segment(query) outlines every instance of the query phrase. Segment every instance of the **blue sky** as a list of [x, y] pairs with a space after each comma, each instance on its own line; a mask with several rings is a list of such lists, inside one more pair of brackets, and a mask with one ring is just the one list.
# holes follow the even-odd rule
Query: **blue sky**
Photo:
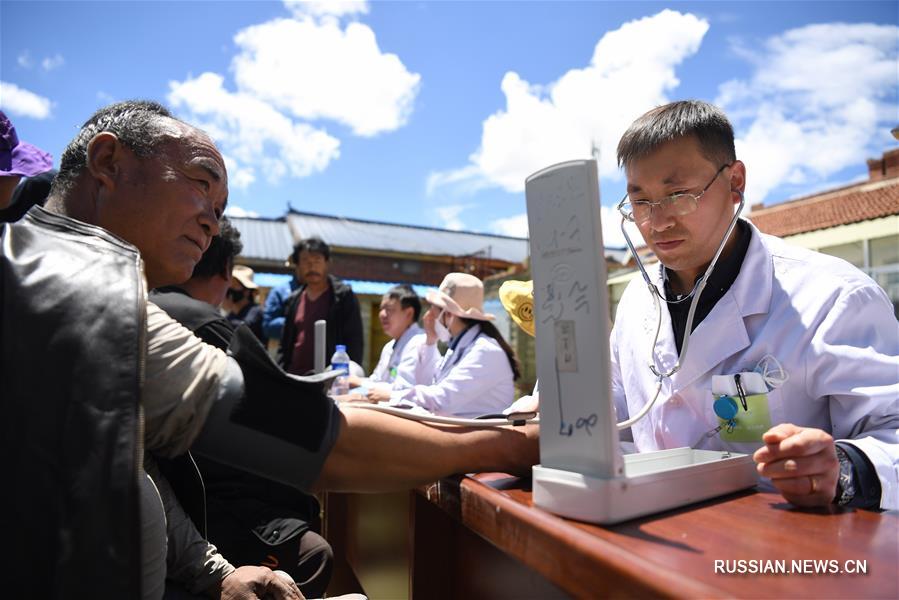
[[[369, 219], [526, 236], [523, 183], [527, 174], [559, 161], [589, 157], [593, 142], [599, 147], [602, 203], [608, 210], [623, 194], [622, 176], [614, 164], [614, 148], [621, 133], [634, 118], [655, 105], [679, 98], [700, 98], [720, 104], [736, 125], [738, 155], [748, 166], [747, 203], [774, 202], [866, 177], [866, 160], [897, 144], [888, 131], [899, 122], [899, 19], [895, 2], [213, 2], [1, 2], [0, 7], [0, 107], [12, 118], [22, 138], [58, 156], [79, 126], [95, 109], [111, 101], [139, 97], [159, 100], [212, 134], [228, 160], [232, 210], [279, 217], [287, 208]], [[620, 244], [616, 218], [606, 219], [606, 244]]]

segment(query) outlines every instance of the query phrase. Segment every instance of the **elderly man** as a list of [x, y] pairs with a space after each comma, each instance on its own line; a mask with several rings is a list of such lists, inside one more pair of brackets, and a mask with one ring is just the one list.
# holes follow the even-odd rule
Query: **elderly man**
[[[6, 583], [7, 594], [27, 598], [38, 581], [46, 594], [57, 597], [140, 598], [158, 587], [161, 544], [140, 548], [141, 540], [158, 540], [162, 506], [141, 468], [144, 448], [169, 457], [184, 453], [194, 442], [208, 419], [227, 429], [226, 444], [215, 445], [215, 431], [202, 431], [210, 458], [220, 449], [234, 467], [243, 460], [262, 466], [259, 473], [306, 488], [353, 490], [399, 489], [457, 472], [494, 469], [521, 472], [538, 459], [535, 429], [446, 430], [361, 409], [341, 411], [323, 394], [320, 384], [283, 374], [247, 329], [239, 329], [227, 354], [205, 344], [146, 299], [146, 290], [186, 281], [218, 229], [228, 196], [225, 162], [207, 135], [171, 116], [161, 105], [148, 102], [123, 102], [102, 109], [87, 121], [65, 152], [45, 210], [35, 206], [21, 221], [0, 228], [0, 406], [4, 415], [0, 440], [8, 470], [3, 512], [7, 544], [16, 550], [4, 566], [17, 575]], [[296, 595], [269, 572], [252, 571], [240, 593]]]

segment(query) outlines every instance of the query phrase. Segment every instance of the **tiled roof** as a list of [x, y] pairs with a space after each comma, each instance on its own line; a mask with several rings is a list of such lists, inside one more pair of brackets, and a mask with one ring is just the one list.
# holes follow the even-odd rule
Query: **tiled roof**
[[747, 216], [760, 230], [766, 233], [782, 237], [899, 214], [899, 177], [885, 180], [856, 184], [751, 211]]

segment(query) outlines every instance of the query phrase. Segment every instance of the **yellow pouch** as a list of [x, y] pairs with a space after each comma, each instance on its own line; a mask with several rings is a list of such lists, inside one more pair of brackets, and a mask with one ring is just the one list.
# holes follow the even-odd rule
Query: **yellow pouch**
[[771, 420], [767, 393], [746, 395], [747, 409], [744, 411], [738, 397], [733, 398], [739, 407], [734, 418], [735, 426], [731, 429], [725, 420], [719, 418], [719, 424], [724, 425], [719, 434], [721, 440], [729, 442], [761, 442], [762, 436], [771, 426]]

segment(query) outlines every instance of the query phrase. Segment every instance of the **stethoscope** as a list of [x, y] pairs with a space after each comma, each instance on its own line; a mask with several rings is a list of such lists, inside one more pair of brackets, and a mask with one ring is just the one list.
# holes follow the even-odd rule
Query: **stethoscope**
[[[735, 226], [744, 206], [744, 195], [742, 191], [736, 190], [740, 197], [740, 203], [709, 265], [704, 273], [696, 282], [692, 290], [687, 296], [674, 300], [667, 300], [650, 278], [625, 228], [626, 218], [621, 218], [621, 229], [627, 245], [635, 260], [652, 298], [657, 312], [657, 324], [650, 351], [651, 357], [648, 367], [657, 379], [656, 390], [652, 400], [648, 403], [633, 417], [616, 424], [619, 430], [630, 427], [648, 414], [659, 396], [664, 379], [669, 378], [679, 371], [687, 354], [696, 308], [702, 292]], [[656, 350], [656, 346], [661, 327], [662, 317], [660, 300], [669, 304], [685, 302], [688, 298], [692, 298], [687, 318], [684, 340], [676, 362], [670, 369], [666, 370], [661, 366]]]
[[471, 340], [461, 350], [457, 351], [460, 344], [463, 338], [477, 323], [471, 323], [462, 331], [450, 341], [446, 354], [439, 365], [436, 377], [442, 379], [444, 375], [456, 365], [462, 357], [467, 349], [471, 346]]

